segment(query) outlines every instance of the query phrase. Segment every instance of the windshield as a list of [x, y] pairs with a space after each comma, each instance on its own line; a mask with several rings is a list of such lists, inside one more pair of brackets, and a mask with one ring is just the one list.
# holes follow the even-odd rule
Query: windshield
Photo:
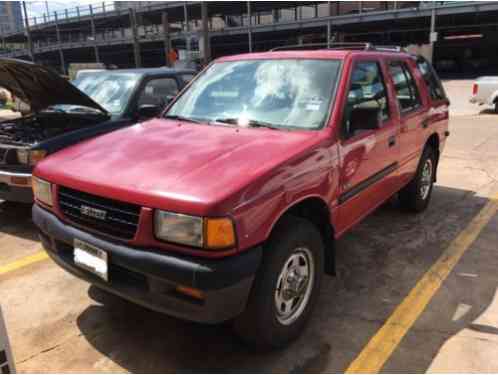
[[72, 82], [76, 87], [87, 95], [109, 112], [114, 115], [120, 114], [125, 110], [134, 89], [140, 77], [138, 74], [128, 73], [106, 72], [84, 74]]
[[165, 116], [199, 121], [224, 122], [240, 126], [265, 126], [279, 128], [317, 129], [322, 127], [327, 118], [329, 106], [334, 93], [340, 66], [340, 60], [323, 60], [293, 59], [277, 60], [251, 60], [216, 63], [197, 79], [192, 85], [171, 107]]

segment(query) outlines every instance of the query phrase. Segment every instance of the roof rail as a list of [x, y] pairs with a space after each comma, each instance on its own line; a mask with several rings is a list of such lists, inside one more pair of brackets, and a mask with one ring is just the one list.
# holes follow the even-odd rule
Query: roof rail
[[332, 43], [314, 43], [294, 45], [290, 45], [275, 47], [269, 51], [281, 51], [301, 49], [334, 49], [357, 50], [371, 51], [388, 52], [402, 52], [405, 50], [401, 46], [389, 45], [375, 45], [371, 43], [365, 42], [361, 42], [355, 43], [351, 42], [347, 42], [341, 43], [336, 42]]

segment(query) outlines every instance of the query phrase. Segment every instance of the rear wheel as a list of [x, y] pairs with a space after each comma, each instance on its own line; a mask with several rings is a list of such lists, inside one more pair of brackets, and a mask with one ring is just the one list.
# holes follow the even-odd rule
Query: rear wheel
[[235, 330], [242, 339], [260, 348], [274, 348], [281, 347], [297, 337], [303, 329], [310, 316], [320, 290], [324, 258], [324, 248], [320, 232], [309, 221], [296, 217], [289, 216], [282, 219], [264, 248], [264, 259], [256, 277], [246, 310], [235, 320], [234, 325]]
[[494, 103], [494, 112], [498, 114], [498, 101], [497, 99]]
[[403, 208], [415, 212], [420, 212], [426, 209], [430, 200], [432, 192], [436, 167], [435, 153], [432, 147], [428, 146], [425, 149], [422, 155], [417, 172], [413, 180], [399, 192], [400, 203]]

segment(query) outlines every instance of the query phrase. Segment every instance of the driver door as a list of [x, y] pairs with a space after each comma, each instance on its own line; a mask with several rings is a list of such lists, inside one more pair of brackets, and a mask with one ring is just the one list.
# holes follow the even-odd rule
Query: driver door
[[[339, 228], [337, 228], [339, 234], [347, 230], [387, 199], [397, 190], [397, 168], [400, 149], [398, 140], [399, 132], [398, 118], [392, 97], [385, 82], [386, 68], [381, 61], [370, 57], [366, 59], [357, 58], [352, 62], [353, 66], [349, 82], [347, 102], [343, 111], [342, 132], [339, 146], [340, 162], [340, 192], [338, 200]], [[381, 113], [378, 129], [351, 130], [355, 128], [351, 122], [351, 113], [357, 106], [378, 106]]]

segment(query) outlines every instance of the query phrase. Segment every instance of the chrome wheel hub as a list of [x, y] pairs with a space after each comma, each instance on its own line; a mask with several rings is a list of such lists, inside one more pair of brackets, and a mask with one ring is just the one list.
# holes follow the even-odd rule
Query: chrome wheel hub
[[301, 316], [306, 307], [310, 297], [313, 285], [315, 269], [313, 256], [310, 250], [306, 248], [296, 248], [286, 261], [280, 273], [278, 278], [274, 296], [277, 319], [281, 324], [286, 325], [291, 324]]
[[432, 161], [431, 159], [427, 159], [423, 167], [422, 172], [420, 184], [420, 196], [422, 200], [426, 200], [428, 196], [433, 182], [433, 166]]

